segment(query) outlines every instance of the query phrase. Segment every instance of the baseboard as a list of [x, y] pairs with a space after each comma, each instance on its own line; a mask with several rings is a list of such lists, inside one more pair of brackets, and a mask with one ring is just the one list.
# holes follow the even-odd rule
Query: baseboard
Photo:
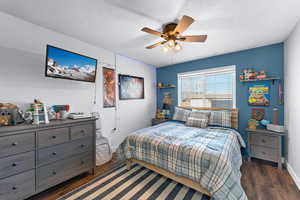
[[287, 169], [292, 178], [297, 186], [300, 191], [300, 179], [295, 172], [289, 163], [287, 163]]

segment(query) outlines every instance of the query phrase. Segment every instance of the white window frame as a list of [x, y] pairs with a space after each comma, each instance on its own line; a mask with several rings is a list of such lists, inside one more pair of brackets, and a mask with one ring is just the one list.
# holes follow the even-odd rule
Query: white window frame
[[178, 89], [177, 90], [177, 102], [178, 106], [181, 106], [181, 79], [182, 77], [191, 76], [203, 75], [214, 74], [218, 74], [218, 73], [222, 74], [228, 72], [234, 72], [233, 75], [233, 83], [232, 81], [233, 87], [232, 85], [233, 92], [232, 97], [233, 95], [233, 100], [232, 98], [233, 104], [233, 108], [236, 108], [236, 68], [235, 64], [230, 66], [219, 67], [213, 68], [200, 70], [187, 72], [182, 73], [178, 73], [177, 76]]

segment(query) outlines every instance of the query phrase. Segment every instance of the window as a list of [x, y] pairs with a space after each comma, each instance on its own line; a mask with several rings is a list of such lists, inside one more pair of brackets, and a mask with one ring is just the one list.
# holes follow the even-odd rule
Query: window
[[182, 106], [201, 107], [214, 107], [231, 108], [235, 108], [235, 93], [236, 77], [235, 66], [230, 66], [226, 67], [222, 67], [211, 69], [197, 71], [178, 74], [178, 105]]

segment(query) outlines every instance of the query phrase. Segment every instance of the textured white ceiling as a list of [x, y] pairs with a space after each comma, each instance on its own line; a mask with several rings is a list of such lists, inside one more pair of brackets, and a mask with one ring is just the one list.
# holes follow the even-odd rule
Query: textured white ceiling
[[[293, 28], [300, 17], [300, 0], [294, 0], [125, 0], [25, 0], [0, 0], [0, 10], [33, 23], [68, 35], [97, 46], [105, 48], [126, 56], [157, 66], [163, 66], [236, 51], [284, 41]], [[189, 43], [182, 43], [184, 49], [178, 53], [164, 53], [160, 47], [150, 50], [143, 48], [162, 39], [146, 34], [139, 30], [145, 26], [161, 31], [161, 25], [179, 19], [183, 14], [193, 17], [196, 21], [185, 34], [208, 34], [208, 40], [205, 44]]]

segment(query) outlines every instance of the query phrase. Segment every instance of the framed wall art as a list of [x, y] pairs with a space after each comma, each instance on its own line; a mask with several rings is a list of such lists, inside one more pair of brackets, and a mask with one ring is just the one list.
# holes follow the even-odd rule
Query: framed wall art
[[115, 107], [116, 101], [116, 94], [115, 90], [116, 82], [116, 77], [115, 70], [110, 68], [103, 67], [103, 107], [106, 108], [111, 107]]
[[270, 85], [267, 83], [251, 83], [249, 86], [249, 91], [248, 104], [252, 106], [269, 106], [270, 104], [270, 93], [269, 95], [270, 89]]
[[119, 74], [119, 99], [121, 100], [140, 99], [144, 99], [144, 78], [140, 77]]

